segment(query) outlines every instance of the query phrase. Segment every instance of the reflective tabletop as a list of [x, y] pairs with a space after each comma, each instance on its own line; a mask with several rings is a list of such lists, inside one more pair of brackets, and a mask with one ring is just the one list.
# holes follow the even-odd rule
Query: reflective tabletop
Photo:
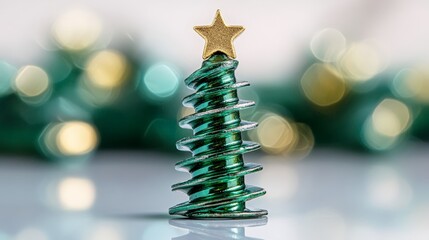
[[104, 151], [97, 153], [91, 161], [84, 165], [76, 164], [61, 166], [44, 162], [31, 157], [13, 156], [0, 156], [0, 240], [45, 240], [58, 239], [62, 240], [81, 239], [87, 240], [160, 239], [319, 239], [333, 240], [348, 239], [364, 240], [429, 239], [429, 147], [421, 144], [413, 144], [384, 155], [347, 152], [324, 148], [315, 150], [304, 158], [281, 156], [268, 156], [257, 153], [245, 155], [245, 161], [260, 163], [265, 167], [263, 171], [246, 176], [246, 183], [267, 189], [266, 195], [247, 203], [248, 207], [267, 209], [269, 213], [267, 217], [239, 220], [194, 220], [168, 215], [168, 208], [187, 199], [185, 194], [171, 191], [171, 185], [189, 178], [187, 173], [175, 171], [174, 163], [185, 156], [150, 152], [120, 151]]

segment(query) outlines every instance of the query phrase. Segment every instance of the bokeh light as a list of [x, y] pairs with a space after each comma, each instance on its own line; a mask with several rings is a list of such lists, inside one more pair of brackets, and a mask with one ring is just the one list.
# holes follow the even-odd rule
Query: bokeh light
[[49, 240], [49, 238], [45, 232], [40, 229], [32, 227], [30, 227], [28, 228], [22, 229], [22, 230], [18, 232], [14, 239], [17, 240]]
[[21, 98], [25, 101], [29, 103], [39, 103], [44, 100], [50, 91], [51, 81], [48, 75], [42, 68], [31, 65], [23, 67], [19, 70], [14, 82], [14, 87], [17, 92]]
[[313, 133], [310, 127], [307, 125], [303, 123], [296, 123], [294, 124], [296, 133], [295, 135], [297, 139], [294, 148], [294, 155], [298, 156], [302, 158], [306, 157], [312, 150], [314, 147], [315, 141]]
[[96, 146], [98, 142], [97, 134], [93, 126], [89, 124], [84, 122], [77, 122], [68, 122], [63, 124], [58, 133], [57, 138], [58, 149], [65, 155], [79, 155], [87, 153], [93, 150]]
[[358, 42], [360, 43], [355, 43], [350, 46], [343, 55], [340, 61], [340, 66], [343, 74], [349, 79], [353, 81], [359, 82], [363, 82], [373, 78], [376, 74], [380, 73], [384, 69], [386, 65], [386, 61], [383, 57], [379, 50], [374, 45], [367, 42]]
[[386, 167], [380, 166], [375, 166], [371, 171], [369, 175], [368, 184], [368, 189], [369, 203], [374, 207], [378, 209], [390, 210], [394, 210], [405, 207], [409, 204], [413, 196], [412, 190], [410, 186], [405, 179], [398, 174], [394, 169]]
[[129, 81], [131, 69], [131, 65], [127, 57], [123, 54], [115, 50], [107, 49], [92, 54], [83, 67], [85, 70], [85, 74], [81, 76], [80, 75], [78, 92], [82, 99], [92, 107], [100, 107], [114, 103], [120, 96], [124, 89], [126, 89], [126, 83]]
[[94, 54], [86, 64], [86, 71], [87, 79], [90, 84], [99, 88], [106, 89], [113, 89], [119, 87], [123, 85], [128, 73], [129, 65], [125, 56], [118, 52], [113, 50], [104, 50]]
[[59, 17], [55, 22], [52, 28], [53, 37], [61, 47], [67, 50], [74, 51], [79, 51], [84, 50], [94, 45], [98, 39], [102, 31], [102, 23], [100, 19], [93, 13], [87, 10], [81, 9], [73, 9], [68, 11]]
[[417, 67], [414, 69], [404, 69], [399, 72], [395, 77], [392, 84], [393, 90], [399, 97], [406, 98], [412, 98], [417, 102], [425, 104], [429, 104], [429, 70], [425, 67]]
[[93, 183], [90, 179], [73, 177], [68, 177], [59, 182], [58, 187], [58, 200], [61, 206], [64, 210], [77, 211], [82, 211], [90, 209], [93, 205], [95, 201], [96, 197], [96, 189]]
[[344, 52], [346, 48], [346, 39], [341, 32], [335, 29], [328, 28], [322, 30], [316, 34], [312, 39], [310, 45], [311, 50], [314, 56], [320, 60], [324, 62], [336, 62]]
[[278, 115], [274, 114], [267, 114], [262, 118], [256, 131], [257, 133], [258, 142], [260, 143], [263, 150], [269, 153], [273, 154], [277, 154], [291, 150], [294, 146], [296, 139], [295, 133], [292, 124], [286, 119]]
[[97, 146], [99, 141], [97, 132], [94, 126], [88, 123], [80, 121], [68, 121], [70, 122], [57, 123], [49, 125], [42, 134], [42, 149], [47, 150], [49, 154], [58, 157], [69, 157], [82, 156], [90, 153], [95, 150]]
[[364, 125], [363, 132], [364, 143], [371, 149], [376, 150], [386, 150], [393, 147], [403, 132], [407, 130], [411, 123], [412, 117], [410, 109], [403, 103], [397, 100], [387, 98], [380, 102], [374, 110], [370, 117], [367, 120]]
[[[146, 94], [148, 90], [150, 94], [157, 98], [164, 98], [168, 97], [172, 95], [177, 91], [179, 84], [179, 77], [177, 73], [170, 67], [164, 64], [155, 64], [148, 69], [144, 75], [143, 80], [143, 84], [140, 85], [140, 89], [142, 92], [142, 94]], [[146, 92], [144, 88], [148, 89], [147, 90]]]
[[264, 110], [258, 109], [250, 119], [259, 123], [257, 130], [245, 132], [251, 140], [259, 143], [263, 151], [269, 154], [282, 154], [286, 156], [293, 156], [294, 159], [300, 159], [308, 155], [314, 147], [314, 136], [310, 127], [303, 123], [299, 123], [268, 110]]
[[313, 103], [318, 106], [325, 107], [330, 106], [337, 103], [343, 99], [346, 94], [347, 90], [345, 81], [342, 76], [332, 65], [316, 63], [309, 67], [302, 77], [301, 82], [301, 87], [306, 97]]
[[362, 131], [362, 140], [364, 145], [369, 149], [379, 151], [385, 151], [391, 149], [396, 145], [398, 138], [396, 137], [391, 137], [384, 135], [381, 134], [376, 131], [375, 130], [371, 120], [371, 118], [369, 118], [364, 124]]
[[1, 97], [8, 94], [12, 92], [12, 83], [13, 79], [17, 73], [17, 69], [13, 66], [5, 62], [1, 61], [0, 62], [0, 97]]
[[372, 121], [374, 128], [374, 130], [385, 136], [393, 137], [397, 136], [407, 129], [411, 120], [411, 113], [407, 106], [403, 103], [397, 100], [391, 99], [385, 99], [376, 107], [372, 115]]

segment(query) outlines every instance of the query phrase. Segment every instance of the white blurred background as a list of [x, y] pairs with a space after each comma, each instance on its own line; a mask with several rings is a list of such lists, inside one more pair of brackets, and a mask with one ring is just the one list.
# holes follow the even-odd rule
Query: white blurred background
[[250, 77], [258, 82], [273, 81], [292, 71], [303, 61], [304, 53], [309, 50], [309, 43], [318, 32], [326, 28], [334, 28], [340, 31], [349, 43], [353, 41], [371, 41], [379, 50], [384, 61], [391, 65], [406, 65], [429, 58], [429, 29], [426, 25], [429, 20], [429, 2], [421, 0], [402, 1], [398, 0], [329, 0], [321, 2], [316, 0], [308, 0], [296, 2], [290, 1], [221, 0], [211, 1], [204, 0], [172, 1], [114, 1], [110, 0], [102, 1], [93, 0], [83, 1], [32, 1], [18, 0], [0, 4], [0, 57], [15, 65], [22, 65], [36, 60], [43, 51], [40, 47], [48, 45], [52, 23], [62, 14], [73, 9], [83, 9], [92, 13], [99, 19], [105, 33], [131, 39], [141, 48], [163, 60], [174, 62], [188, 74], [201, 64], [201, 53], [204, 42], [193, 30], [192, 26], [210, 24], [216, 9], [221, 9], [227, 24], [243, 25], [247, 30], [236, 41], [236, 49], [241, 66], [237, 76]]

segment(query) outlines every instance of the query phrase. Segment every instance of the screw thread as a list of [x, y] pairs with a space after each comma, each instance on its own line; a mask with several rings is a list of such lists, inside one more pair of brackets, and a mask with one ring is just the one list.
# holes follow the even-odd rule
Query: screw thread
[[239, 61], [230, 59], [224, 54], [219, 53], [214, 55], [204, 62], [201, 68], [189, 76], [185, 81], [186, 85], [197, 92], [184, 98], [182, 105], [195, 108], [195, 113], [185, 117], [178, 122], [182, 128], [188, 128], [193, 130], [194, 136], [181, 139], [176, 143], [179, 150], [192, 152], [193, 156], [176, 164], [176, 169], [190, 172], [192, 176], [190, 180], [172, 185], [172, 189], [184, 191], [190, 197], [189, 201], [177, 205], [169, 209], [170, 214], [178, 214], [190, 217], [222, 217], [231, 218], [254, 217], [268, 214], [265, 210], [253, 211], [246, 209], [245, 202], [249, 200], [265, 194], [262, 188], [245, 185], [244, 175], [262, 170], [262, 166], [251, 163], [244, 163], [242, 154], [260, 148], [257, 143], [242, 140], [241, 132], [255, 128], [257, 123], [240, 120], [239, 110], [254, 106], [254, 101], [245, 101], [238, 99], [237, 88], [248, 86], [248, 82], [236, 82], [234, 73]]

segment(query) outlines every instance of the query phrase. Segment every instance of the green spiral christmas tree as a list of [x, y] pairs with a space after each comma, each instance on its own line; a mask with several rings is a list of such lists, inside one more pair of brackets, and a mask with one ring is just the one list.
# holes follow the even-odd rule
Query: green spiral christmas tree
[[170, 208], [170, 214], [177, 214], [197, 218], [246, 218], [262, 216], [267, 214], [267, 210], [248, 210], [244, 202], [266, 194], [262, 188], [245, 185], [244, 176], [263, 169], [260, 165], [249, 163], [244, 163], [242, 154], [259, 148], [258, 144], [242, 140], [241, 132], [255, 128], [258, 124], [241, 120], [239, 110], [252, 107], [255, 102], [239, 100], [237, 93], [238, 88], [248, 86], [249, 82], [236, 82], [234, 73], [239, 61], [233, 60], [235, 54], [232, 42], [245, 28], [238, 26], [226, 26], [218, 10], [212, 26], [200, 26], [194, 28], [206, 41], [203, 57], [205, 60], [201, 68], [189, 76], [185, 81], [187, 86], [197, 92], [184, 98], [183, 105], [195, 108], [195, 113], [180, 120], [179, 125], [184, 128], [192, 128], [195, 136], [182, 139], [177, 142], [177, 149], [192, 152], [193, 156], [176, 164], [176, 169], [190, 172], [192, 176], [190, 180], [173, 185], [171, 189], [184, 191], [189, 196], [190, 200]]

